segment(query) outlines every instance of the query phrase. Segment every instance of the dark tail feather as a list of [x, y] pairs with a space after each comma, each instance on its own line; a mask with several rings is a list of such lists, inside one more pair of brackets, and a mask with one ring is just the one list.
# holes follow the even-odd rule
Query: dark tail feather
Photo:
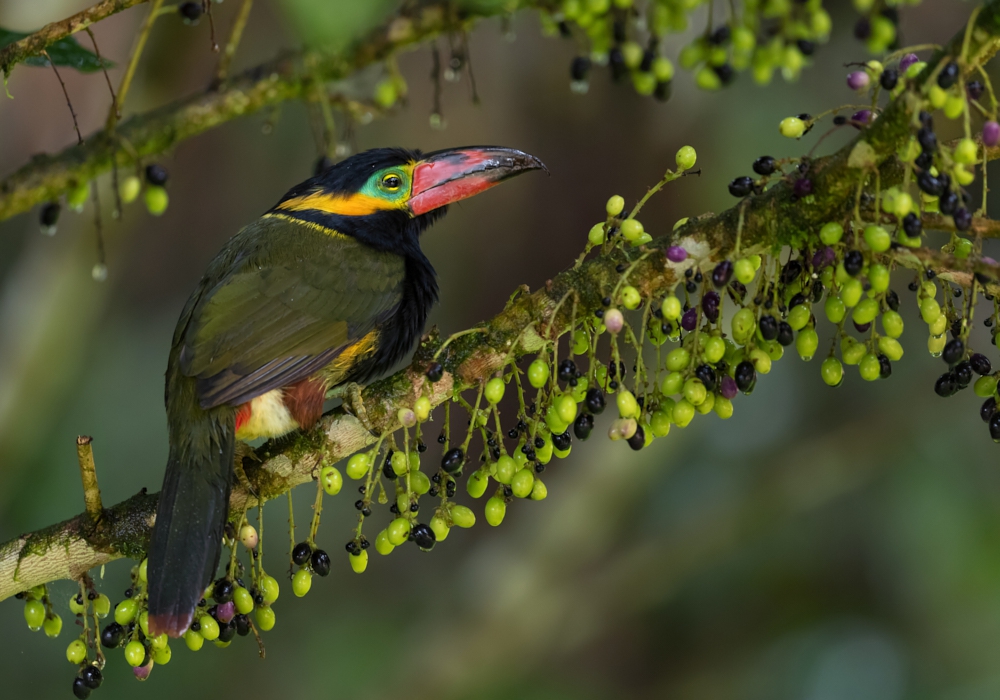
[[202, 424], [189, 425], [181, 436], [172, 430], [171, 449], [153, 531], [147, 566], [149, 629], [152, 636], [165, 632], [172, 637], [182, 636], [190, 626], [196, 606], [215, 574], [221, 554], [223, 531], [227, 519], [234, 451], [234, 428], [232, 415], [227, 421], [207, 412], [198, 416]]

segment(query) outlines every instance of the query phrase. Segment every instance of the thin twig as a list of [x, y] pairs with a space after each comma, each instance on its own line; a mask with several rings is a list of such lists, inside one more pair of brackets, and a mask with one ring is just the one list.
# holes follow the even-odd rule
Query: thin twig
[[231, 33], [223, 54], [220, 60], [216, 75], [216, 81], [220, 83], [225, 80], [232, 60], [241, 41], [242, 35], [248, 20], [253, 3], [253, 0], [244, 0], [236, 16]]
[[84, 494], [86, 512], [94, 521], [103, 514], [103, 508], [100, 491], [98, 484], [92, 445], [93, 437], [82, 435], [77, 437], [77, 453]]
[[128, 67], [120, 85], [117, 96], [113, 103], [106, 122], [106, 130], [110, 132], [114, 130], [117, 123], [121, 116], [121, 110], [134, 76], [140, 58], [142, 54], [153, 24], [158, 16], [163, 0], [152, 0], [151, 7], [138, 36]]
[[42, 50], [42, 54], [48, 59], [49, 64], [52, 68], [59, 82], [72, 118], [73, 124], [78, 140], [78, 144], [83, 144], [83, 138], [79, 126], [77, 116], [73, 107], [65, 84], [55, 64], [51, 59], [46, 51]]

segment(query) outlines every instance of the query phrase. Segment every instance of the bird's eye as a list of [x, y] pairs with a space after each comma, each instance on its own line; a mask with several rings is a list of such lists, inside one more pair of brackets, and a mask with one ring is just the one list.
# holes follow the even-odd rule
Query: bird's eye
[[402, 182], [399, 176], [394, 174], [390, 174], [383, 177], [382, 184], [383, 188], [390, 190], [396, 190], [401, 186]]

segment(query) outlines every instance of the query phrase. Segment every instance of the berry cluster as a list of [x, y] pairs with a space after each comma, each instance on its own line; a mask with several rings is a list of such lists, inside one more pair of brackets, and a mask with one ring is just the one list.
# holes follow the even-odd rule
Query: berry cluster
[[615, 81], [629, 78], [637, 93], [664, 100], [669, 98], [674, 71], [673, 63], [660, 52], [665, 35], [687, 32], [693, 14], [705, 5], [709, 6], [708, 27], [680, 51], [679, 60], [681, 67], [694, 71], [697, 85], [705, 90], [716, 90], [732, 82], [739, 73], [749, 69], [755, 81], [761, 85], [769, 83], [777, 69], [789, 81], [796, 80], [816, 50], [817, 44], [827, 41], [831, 28], [830, 16], [818, 1], [802, 2], [745, 2], [739, 13], [729, 12], [726, 21], [715, 24], [711, 4], [697, 0], [651, 0], [643, 6], [631, 0], [563, 0], [554, 11], [541, 13], [543, 28], [548, 34], [574, 38], [588, 47], [587, 51], [574, 58], [570, 66], [571, 86], [575, 92], [586, 92], [591, 66], [608, 66]]

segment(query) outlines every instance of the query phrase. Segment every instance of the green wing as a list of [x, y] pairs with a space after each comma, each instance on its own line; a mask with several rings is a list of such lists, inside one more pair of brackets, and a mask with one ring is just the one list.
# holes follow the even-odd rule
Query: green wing
[[264, 217], [236, 235], [210, 266], [199, 292], [189, 302], [189, 317], [174, 342], [180, 344], [180, 369], [184, 375], [196, 378], [200, 404], [204, 409], [224, 404], [237, 405], [273, 389], [290, 385], [318, 371], [392, 314], [400, 302], [406, 266], [402, 257], [368, 248], [349, 236], [324, 232], [312, 226], [276, 217]]

